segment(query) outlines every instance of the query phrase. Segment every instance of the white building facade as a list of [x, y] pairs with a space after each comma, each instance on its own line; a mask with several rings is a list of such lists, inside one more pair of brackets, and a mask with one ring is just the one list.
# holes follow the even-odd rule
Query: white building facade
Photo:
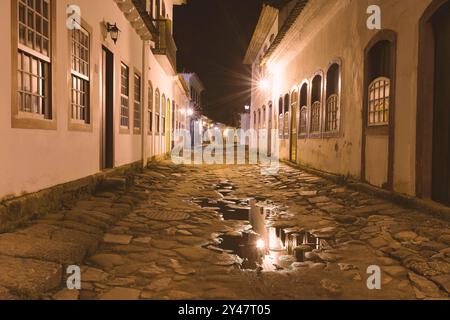
[[103, 170], [140, 162], [145, 165], [150, 158], [167, 153], [170, 149], [174, 130], [184, 121], [180, 110], [187, 108], [189, 100], [185, 88], [176, 72], [176, 46], [172, 36], [173, 6], [183, 4], [184, 0], [96, 0], [6, 0], [0, 2], [2, 32], [0, 36], [3, 44], [0, 53], [3, 61], [12, 61], [3, 65], [4, 76], [0, 81], [0, 94], [3, 98], [3, 106], [0, 110], [0, 134], [2, 141], [0, 156], [0, 200], [8, 199], [93, 175]]

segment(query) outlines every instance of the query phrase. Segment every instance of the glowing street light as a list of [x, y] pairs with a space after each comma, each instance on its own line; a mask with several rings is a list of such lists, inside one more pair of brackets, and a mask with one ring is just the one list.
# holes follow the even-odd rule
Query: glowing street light
[[264, 241], [263, 239], [259, 239], [256, 243], [256, 245], [257, 249], [264, 250], [266, 246]]
[[190, 116], [191, 116], [195, 113], [194, 112], [192, 109], [188, 109], [187, 111], [187, 115]]
[[259, 81], [259, 88], [263, 90], [267, 90], [269, 87], [269, 81], [267, 79], [263, 79]]

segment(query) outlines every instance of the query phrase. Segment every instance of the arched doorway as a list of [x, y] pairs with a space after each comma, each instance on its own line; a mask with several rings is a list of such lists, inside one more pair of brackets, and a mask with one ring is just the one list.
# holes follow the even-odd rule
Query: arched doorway
[[450, 80], [450, 41], [450, 0], [434, 0], [427, 9], [421, 19], [420, 24], [419, 49], [418, 90], [417, 125], [417, 140], [416, 169], [417, 173], [416, 192], [418, 196], [436, 201], [450, 206], [450, 91], [448, 87]]
[[396, 69], [396, 42], [397, 36], [395, 32], [391, 30], [383, 30], [374, 36], [365, 49], [365, 53], [363, 123], [362, 134], [361, 179], [372, 185], [390, 190], [393, 190], [394, 164], [395, 126], [395, 91]]
[[170, 152], [171, 150], [171, 107], [171, 103], [170, 99], [167, 99], [166, 118], [166, 152]]

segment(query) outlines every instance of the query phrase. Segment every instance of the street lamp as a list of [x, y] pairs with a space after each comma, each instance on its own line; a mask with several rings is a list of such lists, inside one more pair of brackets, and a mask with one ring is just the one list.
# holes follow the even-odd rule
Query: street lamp
[[106, 29], [109, 34], [110, 34], [111, 38], [115, 45], [117, 42], [119, 37], [120, 29], [118, 28], [116, 23], [112, 24], [108, 22], [106, 24]]
[[195, 112], [191, 109], [187, 109], [189, 110], [187, 112], [188, 116], [192, 116], [194, 113]]
[[269, 81], [266, 79], [261, 79], [259, 82], [259, 88], [262, 90], [267, 90], [269, 87]]

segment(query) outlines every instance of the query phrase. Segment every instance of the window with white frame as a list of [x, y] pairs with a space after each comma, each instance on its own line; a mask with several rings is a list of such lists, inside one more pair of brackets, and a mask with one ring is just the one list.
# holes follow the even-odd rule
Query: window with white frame
[[166, 98], [164, 94], [162, 95], [161, 104], [161, 130], [163, 135], [167, 134], [166, 133]]
[[391, 43], [386, 40], [381, 40], [374, 45], [370, 50], [368, 54], [368, 76], [368, 86], [367, 125], [370, 127], [381, 126], [385, 126], [389, 125], [390, 115], [390, 101], [392, 93], [392, 87], [391, 80], [393, 72], [393, 68], [391, 60]]
[[161, 120], [160, 115], [161, 109], [160, 111], [161, 103], [160, 92], [158, 88], [155, 91], [155, 116], [156, 132], [159, 134], [161, 131]]
[[290, 106], [290, 98], [289, 94], [286, 94], [284, 100], [284, 138], [287, 139], [289, 138], [289, 130], [290, 126], [289, 122]]
[[129, 67], [123, 63], [121, 65], [121, 105], [120, 122], [120, 126], [129, 128], [129, 88], [130, 84], [129, 83]]
[[151, 82], [149, 82], [148, 93], [148, 106], [147, 110], [148, 114], [148, 132], [151, 133], [153, 132], [153, 87]]
[[322, 101], [321, 103], [322, 95], [321, 97], [322, 89], [322, 75], [318, 75], [313, 78], [312, 84], [312, 95], [311, 99], [312, 103], [311, 106], [310, 133], [320, 133], [321, 127], [321, 111]]
[[340, 66], [335, 62], [329, 69], [327, 73], [326, 90], [326, 96], [325, 119], [325, 132], [335, 132], [339, 131], [339, 114], [340, 116], [339, 107], [339, 93], [340, 71]]
[[369, 126], [387, 125], [389, 122], [389, 112], [390, 90], [391, 92], [390, 83], [390, 79], [386, 77], [379, 77], [374, 80], [369, 86], [368, 117], [369, 117], [368, 122]]
[[41, 118], [46, 119], [52, 119], [51, 104], [51, 87], [50, 83], [51, 61], [51, 0], [17, 0], [18, 12], [18, 74], [17, 99], [19, 112], [24, 112], [36, 115]]
[[284, 115], [283, 102], [283, 98], [280, 97], [278, 107], [278, 121], [279, 137], [282, 138], [284, 133], [284, 120], [283, 122]]
[[141, 100], [141, 78], [136, 72], [134, 75], [134, 107], [133, 114], [134, 116], [133, 121], [134, 125], [134, 129], [139, 130], [141, 129]]
[[308, 123], [308, 85], [309, 84], [305, 83], [301, 86], [300, 93], [300, 98], [299, 102], [300, 108], [299, 132], [299, 136], [303, 136], [307, 134], [308, 127], [307, 129]]
[[90, 107], [90, 33], [81, 27], [81, 29], [75, 29], [71, 31], [72, 38], [71, 43], [71, 118], [77, 121], [81, 121], [85, 123], [89, 123]]

